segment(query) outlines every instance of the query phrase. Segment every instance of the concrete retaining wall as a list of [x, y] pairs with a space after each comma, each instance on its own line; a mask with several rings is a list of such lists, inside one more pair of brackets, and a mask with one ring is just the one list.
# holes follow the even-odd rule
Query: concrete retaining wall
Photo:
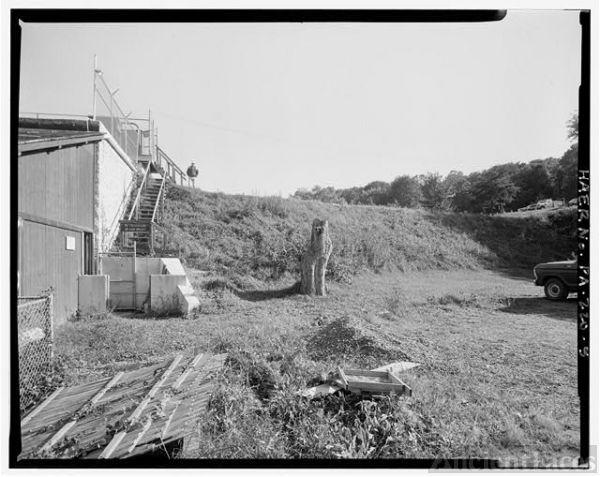
[[152, 311], [158, 313], [179, 313], [186, 314], [199, 306], [199, 301], [196, 296], [185, 271], [179, 259], [169, 258], [162, 258], [162, 275], [150, 275], [150, 292], [151, 296], [150, 305]]
[[143, 309], [147, 301], [150, 297], [151, 284], [150, 279], [151, 275], [161, 275], [163, 270], [162, 258], [148, 258], [144, 257], [136, 259], [136, 308]]
[[194, 289], [190, 286], [185, 285], [178, 285], [178, 295], [180, 311], [184, 314], [186, 314], [199, 307], [200, 303], [198, 299], [195, 295]]
[[[142, 309], [160, 314], [186, 314], [199, 306], [199, 301], [196, 296], [185, 271], [179, 259], [163, 258], [139, 257], [135, 259], [135, 276], [133, 257], [125, 257], [111, 256], [102, 258], [102, 273], [106, 274], [106, 279], [110, 281], [106, 294], [107, 298], [110, 288], [110, 298], [112, 305], [118, 304], [123, 310], [126, 304], [129, 309]], [[80, 297], [80, 308], [85, 307], [87, 302], [91, 302], [93, 298], [87, 298], [83, 301]], [[92, 276], [89, 278], [97, 278], [103, 276]]]
[[154, 313], [167, 314], [183, 312], [180, 297], [178, 291], [178, 286], [186, 286], [187, 277], [180, 275], [151, 275], [150, 280], [151, 297], [150, 305], [151, 309]]
[[98, 314], [107, 312], [107, 305], [109, 297], [109, 275], [80, 275], [78, 278], [78, 310], [80, 314], [89, 315]]
[[191, 286], [184, 268], [179, 259], [173, 258], [161, 258], [164, 268], [164, 273], [170, 275], [182, 275], [186, 277], [186, 285]]

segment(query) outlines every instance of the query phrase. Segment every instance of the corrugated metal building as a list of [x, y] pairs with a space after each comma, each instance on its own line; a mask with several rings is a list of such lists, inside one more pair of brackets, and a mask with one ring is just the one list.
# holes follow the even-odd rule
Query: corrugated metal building
[[[110, 136], [98, 121], [82, 120], [27, 119], [21, 117], [19, 124], [18, 151], [18, 206], [19, 224], [18, 275], [20, 296], [35, 296], [50, 290], [54, 296], [54, 310], [55, 324], [63, 321], [77, 310], [78, 275], [96, 273], [98, 252], [108, 250], [118, 231], [118, 222], [124, 210], [134, 182], [135, 167]], [[114, 204], [108, 210], [105, 204]], [[115, 173], [120, 180], [115, 181]], [[121, 168], [114, 166], [118, 162]]]

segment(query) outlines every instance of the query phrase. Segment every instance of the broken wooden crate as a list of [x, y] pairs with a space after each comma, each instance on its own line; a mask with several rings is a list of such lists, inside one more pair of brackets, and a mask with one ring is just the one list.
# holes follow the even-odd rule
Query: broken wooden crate
[[[327, 383], [312, 387], [300, 392], [300, 395], [311, 398], [319, 397], [332, 394], [342, 389], [344, 385], [341, 380], [335, 379], [332, 384]], [[370, 371], [386, 371], [396, 375], [401, 372], [409, 370], [420, 365], [419, 363], [408, 362], [406, 361], [402, 361], [389, 364], [376, 368]]]
[[346, 369], [338, 368], [340, 378], [344, 385], [344, 388], [351, 392], [359, 393], [378, 394], [389, 394], [394, 393], [407, 396], [412, 396], [412, 390], [403, 381], [390, 371], [378, 371], [351, 369]]
[[226, 355], [199, 354], [195, 356], [178, 355], [168, 362], [128, 372], [121, 372], [112, 377], [72, 388], [60, 388], [21, 420], [21, 435], [22, 451], [18, 459], [54, 458], [129, 458], [162, 449], [166, 451], [168, 444], [178, 441], [191, 434], [209, 400], [215, 374], [223, 365]]

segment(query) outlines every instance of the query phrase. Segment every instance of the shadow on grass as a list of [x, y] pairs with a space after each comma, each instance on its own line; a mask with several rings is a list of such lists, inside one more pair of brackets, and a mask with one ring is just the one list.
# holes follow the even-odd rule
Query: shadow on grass
[[519, 279], [532, 278], [532, 269], [538, 263], [567, 259], [572, 251], [576, 249], [577, 241], [577, 215], [574, 209], [559, 209], [528, 217], [515, 217], [499, 215], [473, 214], [434, 212], [424, 214], [425, 218], [434, 224], [463, 234], [467, 237], [485, 247], [490, 253], [481, 252], [477, 260], [485, 268], [496, 271], [500, 269], [505, 276]]
[[571, 321], [575, 322], [577, 319], [577, 297], [570, 298], [564, 301], [553, 301], [540, 297], [528, 297], [526, 298], [516, 298], [508, 306], [498, 309], [501, 311], [514, 314], [523, 315], [533, 314], [546, 316], [550, 318], [565, 321]]
[[183, 316], [181, 312], [166, 313], [160, 313], [137, 311], [114, 311], [112, 314], [117, 317], [121, 318], [130, 319], [145, 319], [149, 321], [167, 320], [174, 318], [182, 318]]
[[533, 268], [522, 268], [518, 267], [510, 268], [506, 268], [499, 267], [495, 271], [501, 275], [514, 280], [517, 280], [529, 283], [534, 287], [534, 281]]
[[268, 300], [285, 298], [299, 293], [299, 282], [293, 285], [285, 288], [279, 289], [255, 290], [235, 290], [234, 292], [240, 299], [253, 302], [265, 301]]

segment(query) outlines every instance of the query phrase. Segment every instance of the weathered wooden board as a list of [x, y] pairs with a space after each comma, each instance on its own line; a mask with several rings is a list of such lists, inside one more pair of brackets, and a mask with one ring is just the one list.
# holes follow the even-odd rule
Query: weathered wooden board
[[373, 371], [388, 371], [396, 375], [400, 373], [421, 365], [418, 363], [403, 361], [399, 362], [388, 364], [374, 369]]
[[309, 388], [301, 392], [301, 396], [313, 398], [335, 393], [337, 391], [341, 389], [340, 387], [327, 384], [323, 384], [321, 385]]
[[[332, 384], [324, 384], [306, 389], [299, 394], [303, 396], [311, 398], [332, 394], [342, 389], [347, 389], [353, 392], [360, 393], [394, 392], [408, 396], [412, 396], [412, 389], [395, 375], [399, 373], [413, 368], [420, 365], [417, 363], [403, 361], [385, 365], [371, 370], [356, 370], [350, 369], [344, 370], [338, 366], [339, 380], [335, 380]], [[357, 377], [362, 377], [364, 382], [374, 384], [378, 382], [392, 384], [385, 389], [381, 387], [377, 389], [371, 387], [370, 389], [358, 387], [355, 382]]]
[[147, 451], [157, 445], [161, 445], [183, 437], [190, 433], [209, 400], [215, 373], [223, 366], [226, 355], [200, 354], [196, 356], [177, 356], [168, 362], [125, 373], [119, 373], [113, 377], [76, 387], [58, 390], [23, 419], [21, 423], [22, 449], [19, 459], [46, 458], [127, 458]]

